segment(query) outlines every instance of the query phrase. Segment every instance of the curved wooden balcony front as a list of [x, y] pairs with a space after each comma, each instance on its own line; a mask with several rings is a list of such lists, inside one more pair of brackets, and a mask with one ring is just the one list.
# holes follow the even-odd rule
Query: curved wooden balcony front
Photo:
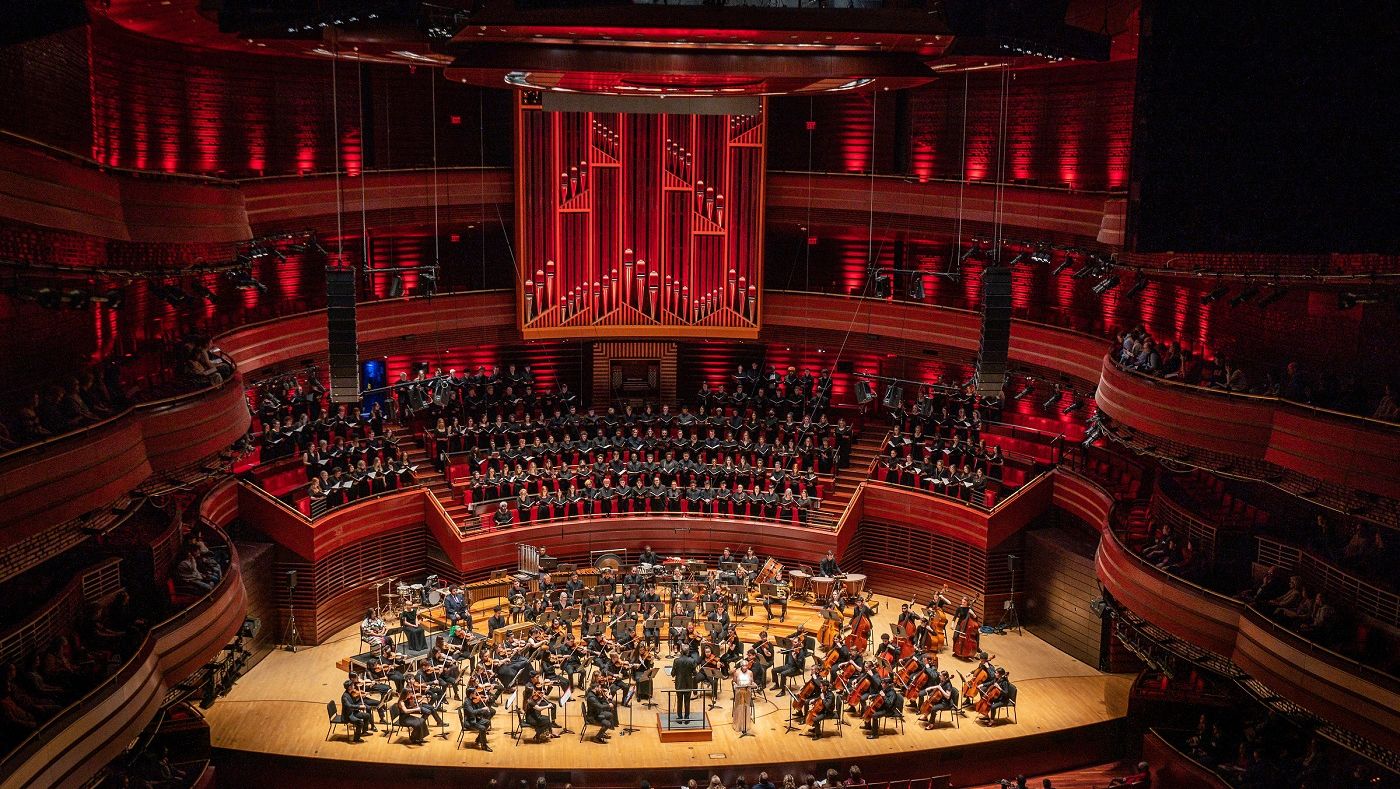
[[1385, 748], [1400, 748], [1400, 685], [1395, 679], [1308, 641], [1275, 625], [1261, 613], [1242, 602], [1171, 575], [1133, 553], [1105, 521], [1096, 560], [1097, 574], [1104, 588], [1128, 609], [1174, 636], [1233, 661], [1270, 689], [1341, 727], [1355, 731]]
[[1318, 480], [1400, 500], [1400, 425], [1305, 406], [1270, 397], [1231, 393], [1167, 381], [1124, 370], [1103, 355], [1096, 401], [1100, 409], [1117, 423], [1146, 434], [1246, 460], [1263, 462]]
[[0, 547], [12, 544], [95, 509], [106, 506], [153, 474], [173, 470], [223, 450], [246, 433], [251, 420], [239, 377], [220, 386], [139, 405], [94, 425], [0, 455], [0, 499], [6, 502], [0, 515]]
[[0, 770], [6, 787], [77, 787], [85, 784], [135, 739], [163, 705], [170, 690], [212, 659], [234, 636], [245, 621], [246, 595], [236, 550], [230, 544], [233, 560], [219, 584], [194, 604], [151, 629], [137, 651], [113, 676], [44, 724], [0, 762]]

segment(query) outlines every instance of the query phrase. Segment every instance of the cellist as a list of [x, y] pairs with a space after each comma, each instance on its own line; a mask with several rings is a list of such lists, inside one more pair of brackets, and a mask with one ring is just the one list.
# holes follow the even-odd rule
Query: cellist
[[1015, 701], [1016, 689], [1010, 682], [1008, 672], [1003, 668], [998, 667], [995, 671], [994, 678], [984, 685], [981, 699], [977, 705], [979, 721], [990, 726], [995, 710], [1012, 705]]
[[956, 706], [956, 693], [949, 672], [943, 671], [938, 673], [939, 681], [928, 685], [920, 695], [919, 706], [919, 713], [924, 721], [924, 729], [933, 729], [933, 720], [937, 712], [946, 710], [954, 714], [965, 714]]
[[979, 652], [977, 656], [979, 660], [979, 664], [967, 678], [962, 689], [963, 706], [973, 706], [973, 699], [981, 693], [983, 688], [989, 684], [996, 677], [996, 669], [992, 663], [990, 657], [984, 652]]

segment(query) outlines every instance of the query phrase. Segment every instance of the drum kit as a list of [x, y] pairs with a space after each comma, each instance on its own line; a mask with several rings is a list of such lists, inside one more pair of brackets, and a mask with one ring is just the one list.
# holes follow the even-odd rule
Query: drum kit
[[[400, 611], [409, 608], [433, 607], [441, 604], [451, 585], [434, 575], [429, 575], [424, 583], [417, 584], [397, 583], [397, 578], [391, 577], [386, 580], [373, 582], [376, 598], [376, 617], [387, 619], [396, 617]], [[381, 591], [384, 587], [388, 587], [388, 591]]]

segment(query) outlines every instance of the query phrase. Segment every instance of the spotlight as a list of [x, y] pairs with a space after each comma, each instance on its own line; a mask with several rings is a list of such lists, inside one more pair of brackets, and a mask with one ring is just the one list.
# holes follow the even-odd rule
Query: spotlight
[[887, 272], [879, 272], [874, 275], [873, 285], [876, 298], [889, 298], [892, 292], [892, 278]]
[[908, 295], [909, 299], [917, 301], [923, 301], [926, 296], [924, 278], [923, 272], [916, 272], [911, 273], [908, 291]]
[[1007, 267], [1013, 267], [1026, 258], [1026, 252], [1020, 252], [1013, 257], [1007, 264]]
[[1051, 271], [1051, 276], [1057, 276], [1073, 265], [1073, 260], [1070, 258], [1066, 258]]
[[1033, 392], [1034, 388], [1033, 382], [1027, 381], [1020, 390], [1013, 394], [1012, 399], [1018, 401], [1023, 399]]
[[977, 250], [976, 244], [961, 254], [959, 258], [959, 263], [967, 261]]
[[403, 280], [402, 276], [398, 274], [394, 274], [391, 278], [388, 285], [386, 297], [390, 299], [396, 299], [403, 296]]
[[1099, 267], [1095, 264], [1091, 262], [1085, 264], [1082, 268], [1070, 275], [1074, 279], [1085, 279], [1098, 273]]
[[438, 269], [436, 265], [419, 269], [418, 286], [417, 290], [419, 295], [431, 296], [436, 292]]
[[227, 276], [235, 288], [242, 290], [254, 289], [262, 293], [267, 293], [267, 286], [254, 277], [248, 269], [235, 269], [227, 272]]
[[171, 306], [179, 307], [185, 305], [191, 298], [177, 286], [165, 283], [157, 282], [151, 282], [150, 287], [151, 291], [159, 298]]
[[1340, 292], [1337, 297], [1339, 310], [1348, 310], [1353, 308], [1358, 305], [1369, 305], [1382, 303], [1384, 299], [1380, 294], [1373, 292], [1364, 292], [1360, 293], [1352, 292]]
[[1102, 296], [1107, 292], [1120, 284], [1120, 278], [1116, 275], [1111, 275], [1096, 283], [1091, 290], [1094, 294]]
[[1228, 292], [1228, 286], [1220, 285], [1215, 288], [1205, 295], [1200, 298], [1201, 305], [1207, 305], [1216, 301]]
[[1289, 289], [1288, 287], [1276, 285], [1274, 290], [1270, 293], [1262, 298], [1256, 305], [1260, 310], [1264, 310], [1284, 297], [1288, 293]]
[[1051, 251], [1047, 248], [1041, 248], [1030, 254], [1030, 262], [1041, 264], [1049, 264], [1051, 260]]
[[1062, 413], [1067, 415], [1083, 408], [1086, 402], [1077, 394], [1074, 394], [1071, 401], [1062, 411]]
[[1061, 386], [1057, 384], [1052, 393], [1041, 405], [1042, 410], [1049, 410], [1055, 407], [1061, 398]]
[[210, 304], [217, 303], [217, 298], [215, 292], [208, 287], [201, 281], [197, 280], [191, 284], [191, 289], [195, 295]]
[[1147, 279], [1139, 276], [1124, 294], [1124, 298], [1133, 298], [1143, 290], [1144, 290], [1148, 283]]
[[90, 301], [95, 304], [104, 304], [111, 309], [120, 309], [124, 300], [124, 292], [120, 289], [114, 288], [101, 293], [95, 293], [90, 296]]
[[857, 403], [861, 405], [867, 404], [875, 399], [875, 395], [869, 382], [864, 379], [858, 379], [855, 383], [856, 397]]
[[891, 384], [886, 388], [882, 403], [885, 407], [891, 409], [896, 409], [902, 406], [903, 398], [902, 387], [895, 384]]
[[1248, 286], [1238, 294], [1230, 299], [1229, 303], [1232, 308], [1237, 307], [1248, 302], [1257, 296], [1261, 290], [1261, 286], [1256, 284]]

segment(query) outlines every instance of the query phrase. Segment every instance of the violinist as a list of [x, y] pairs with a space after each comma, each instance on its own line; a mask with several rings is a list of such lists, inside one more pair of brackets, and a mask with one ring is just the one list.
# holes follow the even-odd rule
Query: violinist
[[616, 705], [612, 699], [609, 689], [610, 680], [604, 678], [597, 686], [588, 690], [585, 697], [585, 705], [587, 713], [587, 720], [595, 724], [599, 729], [591, 740], [600, 744], [608, 742], [609, 737], [609, 731], [617, 726]]
[[408, 686], [400, 696], [396, 709], [398, 723], [410, 731], [409, 744], [419, 745], [425, 743], [428, 732], [428, 725], [419, 705], [418, 695], [412, 686]]
[[712, 700], [711, 707], [715, 706], [713, 701], [718, 699], [719, 695], [720, 678], [723, 673], [723, 667], [718, 656], [710, 644], [705, 644], [702, 649], [699, 667], [702, 673], [702, 681], [709, 685]]
[[840, 703], [831, 685], [827, 680], [820, 678], [814, 678], [819, 688], [817, 698], [813, 701], [805, 722], [812, 728], [806, 734], [814, 739], [820, 739], [822, 735], [821, 730], [821, 725], [824, 721], [837, 719], [840, 714]]
[[653, 651], [659, 650], [661, 624], [663, 613], [658, 603], [653, 602], [648, 604], [643, 615], [643, 641], [649, 645]]
[[765, 687], [767, 683], [767, 673], [773, 664], [774, 652], [774, 647], [769, 638], [767, 630], [760, 632], [758, 639], [753, 645], [750, 650], [754, 658], [753, 669], [755, 682], [758, 687]]
[[805, 645], [806, 637], [803, 627], [801, 625], [791, 638], [792, 646], [784, 650], [785, 664], [773, 672], [775, 682], [774, 689], [778, 690], [779, 698], [787, 693], [787, 683], [790, 678], [802, 675], [809, 655]]
[[344, 684], [344, 691], [341, 698], [341, 718], [354, 727], [353, 743], [362, 743], [365, 732], [375, 730], [372, 715], [363, 697], [363, 691], [351, 680], [346, 680]]
[[654, 695], [654, 680], [649, 676], [651, 670], [655, 665], [655, 657], [652, 647], [643, 641], [637, 648], [630, 664], [630, 669], [632, 680], [636, 687], [636, 698], [644, 702], [649, 701]]
[[487, 741], [487, 737], [495, 710], [487, 704], [485, 691], [480, 686], [471, 690], [466, 701], [460, 709], [461, 721], [464, 730], [474, 731], [478, 734], [475, 743], [478, 748], [486, 752], [492, 751]]
[[559, 736], [554, 730], [563, 726], [554, 722], [553, 715], [554, 703], [545, 697], [543, 690], [539, 689], [533, 689], [524, 704], [524, 725], [536, 731], [534, 741], [538, 743], [546, 742]]

